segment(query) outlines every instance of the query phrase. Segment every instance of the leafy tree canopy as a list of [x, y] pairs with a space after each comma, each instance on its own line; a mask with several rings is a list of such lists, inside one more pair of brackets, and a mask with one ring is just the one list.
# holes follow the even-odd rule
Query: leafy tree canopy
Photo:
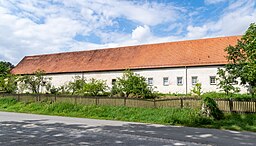
[[155, 96], [154, 92], [152, 87], [147, 85], [145, 77], [141, 76], [140, 76], [129, 70], [127, 70], [127, 72], [126, 70], [121, 78], [117, 78], [117, 80], [113, 87], [112, 88], [112, 94], [123, 94], [127, 97], [131, 96], [149, 98], [154, 98]]
[[7, 75], [4, 76], [6, 77], [0, 77], [0, 92], [12, 93], [16, 92], [17, 88], [17, 76], [11, 74], [7, 74]]
[[247, 85], [248, 84], [251, 88], [252, 93], [256, 92], [255, 91], [256, 85], [256, 23], [252, 23], [249, 27], [245, 33], [235, 46], [228, 46], [225, 50], [228, 54], [227, 58], [229, 62], [226, 66], [227, 71], [231, 74], [235, 76], [235, 78], [239, 78], [241, 80], [241, 84], [243, 85]]
[[86, 82], [87, 81], [83, 78], [79, 76], [75, 76], [74, 79], [74, 81], [69, 82], [67, 86], [68, 90], [69, 91], [70, 91], [72, 95], [75, 94], [81, 93], [80, 92], [83, 88], [83, 87]]
[[237, 87], [234, 87], [235, 80], [235, 76], [233, 74], [229, 74], [225, 69], [218, 69], [217, 76], [218, 74], [217, 81], [218, 79], [218, 84], [217, 84], [219, 88], [220, 88], [227, 94], [225, 95], [229, 95], [231, 93], [235, 93], [240, 91], [241, 90]]
[[40, 88], [41, 90], [43, 86], [46, 86], [51, 83], [50, 82], [51, 78], [45, 77], [45, 72], [40, 70], [37, 71], [32, 74], [34, 75], [25, 75], [19, 78], [20, 83], [18, 84], [22, 87], [19, 88], [23, 90], [28, 90], [33, 92], [34, 93], [40, 93]]
[[14, 65], [9, 62], [1, 61], [0, 62], [0, 77], [7, 76], [5, 75], [9, 74], [11, 69], [14, 68]]
[[82, 89], [81, 92], [86, 95], [86, 94], [94, 96], [96, 96], [100, 94], [103, 94], [108, 88], [107, 83], [106, 85], [106, 81], [100, 80], [94, 79], [96, 78], [92, 78], [84, 84]]

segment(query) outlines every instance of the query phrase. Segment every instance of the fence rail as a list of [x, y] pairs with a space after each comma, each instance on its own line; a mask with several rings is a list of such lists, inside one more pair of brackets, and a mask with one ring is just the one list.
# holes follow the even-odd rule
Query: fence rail
[[[66, 102], [78, 104], [91, 105], [101, 105], [122, 106], [133, 107], [156, 108], [173, 107], [178, 108], [191, 108], [195, 109], [201, 107], [201, 100], [198, 98], [182, 97], [178, 98], [166, 99], [157, 99], [159, 100], [151, 99], [146, 99], [126, 98], [122, 97], [116, 98], [118, 97], [95, 96], [88, 96], [66, 95], [62, 95], [40, 94], [6, 94], [0, 93], [0, 98], [3, 97], [13, 97], [17, 99], [18, 101], [29, 102], [38, 102], [42, 101], [57, 102]], [[256, 113], [256, 99], [252, 99], [244, 101], [239, 100], [235, 99], [215, 99], [220, 109], [221, 110], [225, 112], [249, 113]]]

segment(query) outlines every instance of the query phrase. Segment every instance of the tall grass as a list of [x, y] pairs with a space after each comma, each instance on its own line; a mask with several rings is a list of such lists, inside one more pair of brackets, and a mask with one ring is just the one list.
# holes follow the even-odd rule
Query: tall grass
[[216, 121], [212, 119], [204, 117], [198, 114], [198, 110], [192, 109], [170, 108], [136, 108], [120, 106], [119, 107], [109, 106], [87, 106], [78, 104], [66, 103], [33, 102], [29, 103], [19, 102], [12, 98], [0, 98], [0, 111], [7, 111], [20, 112], [41, 114], [54, 115], [77, 117], [89, 118], [118, 120], [139, 122], [152, 123], [164, 124], [171, 125], [180, 125], [196, 127], [203, 127], [224, 129], [241, 130], [256, 131], [256, 114], [242, 115], [244, 114], [226, 114], [224, 120]]

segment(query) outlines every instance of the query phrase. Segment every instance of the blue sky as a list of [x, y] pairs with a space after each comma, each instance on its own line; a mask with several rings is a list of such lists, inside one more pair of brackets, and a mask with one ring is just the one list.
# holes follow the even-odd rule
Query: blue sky
[[0, 53], [0, 60], [10, 61], [15, 64], [19, 62], [24, 56], [40, 54], [75, 51], [96, 49], [132, 45], [155, 43], [183, 40], [205, 38], [222, 36], [239, 35], [243, 34], [250, 24], [256, 20], [256, 0], [167, 0], [123, 1], [110, 0], [106, 1], [98, 0], [0, 0]]

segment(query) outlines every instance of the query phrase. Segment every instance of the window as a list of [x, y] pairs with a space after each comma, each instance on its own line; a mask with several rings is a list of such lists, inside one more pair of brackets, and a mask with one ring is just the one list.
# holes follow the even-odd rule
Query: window
[[177, 77], [177, 85], [183, 85], [183, 81], [182, 77]]
[[163, 80], [163, 84], [164, 86], [168, 86], [169, 85], [169, 81], [168, 77], [164, 77]]
[[116, 82], [116, 79], [112, 79], [112, 84], [113, 86]]
[[195, 85], [197, 83], [198, 79], [198, 77], [196, 76], [192, 76], [192, 85]]
[[216, 83], [216, 76], [210, 76], [210, 85], [215, 85]]
[[148, 78], [148, 85], [153, 85], [153, 78]]

